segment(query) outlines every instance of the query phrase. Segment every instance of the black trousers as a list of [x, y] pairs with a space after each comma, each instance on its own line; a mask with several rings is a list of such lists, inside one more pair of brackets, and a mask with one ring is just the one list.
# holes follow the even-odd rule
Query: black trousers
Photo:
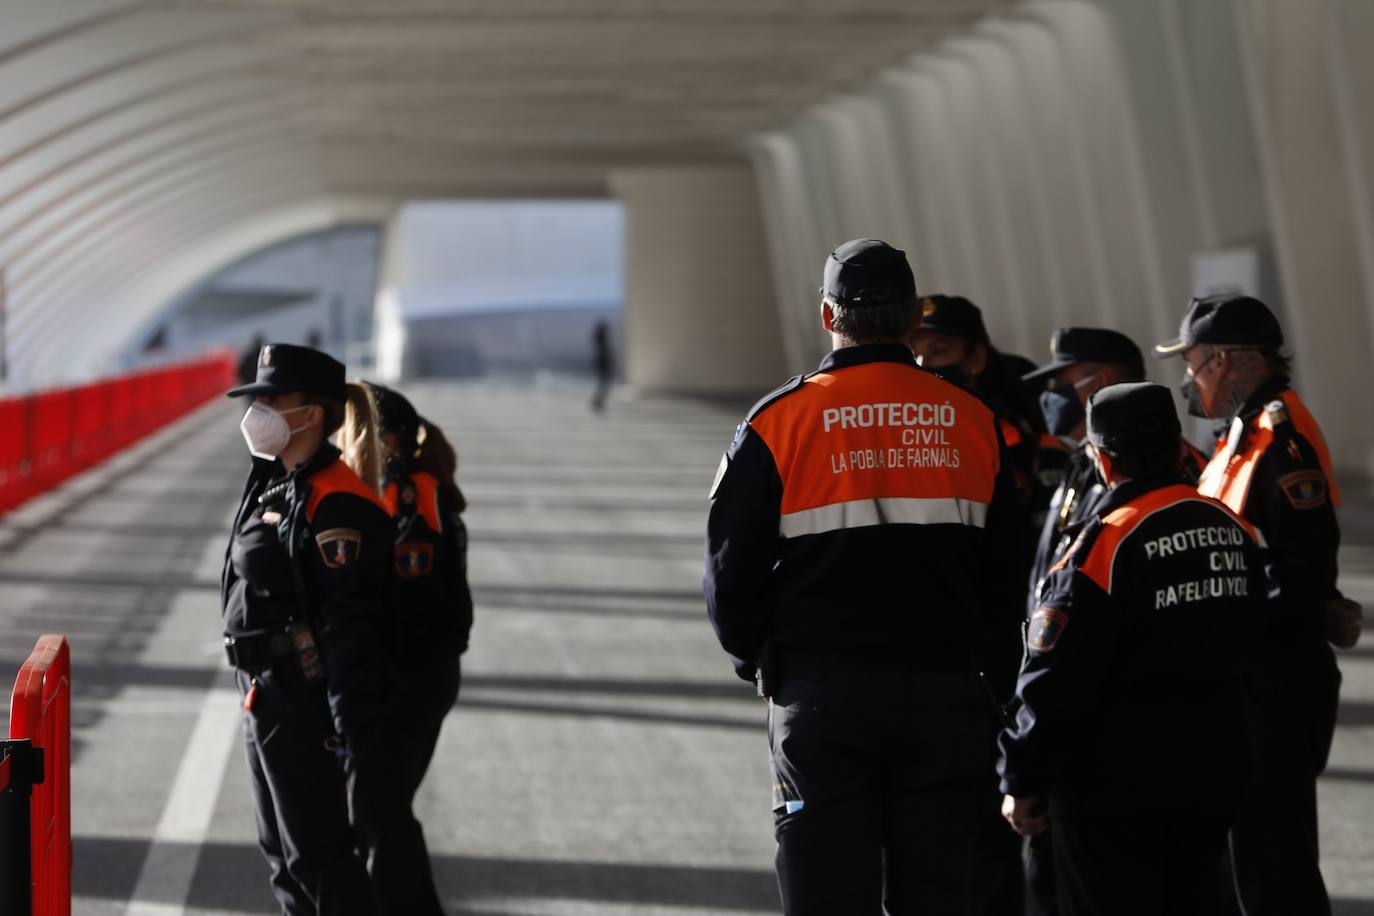
[[359, 832], [370, 878], [382, 916], [443, 916], [444, 910], [437, 891], [422, 826], [414, 814], [413, 800], [431, 762], [445, 716], [456, 700], [461, 676], [457, 656], [409, 673], [394, 703], [393, 741], [386, 761], [363, 761], [350, 766], [349, 793], [354, 822]]
[[979, 916], [1024, 916], [1024, 875], [1022, 861], [1022, 838], [1013, 831], [1001, 813], [1002, 794], [993, 775], [991, 788], [983, 793], [980, 800], [979, 835], [975, 853], [974, 903], [971, 911]]
[[1229, 863], [1238, 899], [1227, 912], [1258, 916], [1301, 913], [1305, 916], [1330, 916], [1331, 907], [1319, 866], [1319, 851], [1316, 782], [1326, 763], [1334, 733], [1341, 679], [1329, 646], [1321, 644], [1299, 663], [1275, 667], [1265, 673], [1256, 688], [1254, 775], [1238, 811], [1230, 837]]
[[400, 718], [403, 724], [400, 730], [409, 740], [406, 763], [406, 780], [412, 800], [423, 780], [432, 760], [444, 722], [457, 701], [461, 682], [461, 659], [456, 653], [438, 659], [424, 669], [415, 673], [409, 690], [402, 695]]
[[1025, 884], [1025, 916], [1059, 916], [1057, 896], [1055, 891], [1053, 845], [1051, 833], [1025, 838], [1023, 849]]
[[778, 877], [786, 916], [865, 916], [923, 914], [954, 916], [973, 913], [976, 852], [992, 754], [988, 740], [990, 711], [981, 686], [971, 674], [916, 672], [894, 668], [801, 677], [785, 674], [769, 709]]
[[[260, 848], [269, 863], [271, 888], [285, 916], [369, 916], [376, 913], [363, 861], [357, 856], [349, 820], [344, 774], [333, 752], [324, 745], [332, 731], [323, 689], [306, 683], [297, 670], [273, 671], [258, 676], [251, 709], [245, 715], [246, 756], [253, 794]], [[240, 671], [238, 679], [241, 695], [247, 695], [252, 680]]]
[[1217, 864], [1226, 847], [1227, 830], [1234, 812], [1234, 796], [1224, 784], [1211, 783], [1216, 791], [1208, 791], [1207, 784], [1187, 787], [1185, 792], [1164, 792], [1133, 804], [1129, 795], [1102, 798], [1099, 804], [1083, 808], [1102, 812], [1088, 816], [1058, 816], [1052, 797], [1050, 834], [1059, 912], [1065, 916], [1213, 916], [1223, 912], [1226, 902], [1217, 884]]

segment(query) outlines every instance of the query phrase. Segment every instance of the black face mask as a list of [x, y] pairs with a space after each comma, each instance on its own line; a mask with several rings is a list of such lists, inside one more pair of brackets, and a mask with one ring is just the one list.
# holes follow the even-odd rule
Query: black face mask
[[1187, 413], [1192, 416], [1208, 420], [1209, 415], [1202, 402], [1200, 393], [1194, 378], [1188, 377], [1179, 386], [1179, 390], [1186, 403]]
[[1039, 400], [1041, 412], [1050, 433], [1057, 436], [1069, 436], [1086, 417], [1086, 409], [1079, 399], [1074, 384], [1068, 384], [1041, 392]]

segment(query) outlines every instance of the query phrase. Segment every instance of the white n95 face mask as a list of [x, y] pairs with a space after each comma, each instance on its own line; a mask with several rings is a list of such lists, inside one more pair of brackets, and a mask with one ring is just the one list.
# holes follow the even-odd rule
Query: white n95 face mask
[[293, 433], [305, 428], [290, 429], [284, 415], [308, 409], [309, 405], [282, 411], [278, 411], [257, 402], [250, 405], [239, 426], [252, 456], [268, 460], [277, 458], [286, 448]]

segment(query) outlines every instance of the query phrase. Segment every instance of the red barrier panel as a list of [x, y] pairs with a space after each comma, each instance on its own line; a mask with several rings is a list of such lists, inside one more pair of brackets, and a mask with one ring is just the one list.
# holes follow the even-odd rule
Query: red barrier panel
[[63, 636], [42, 635], [16, 678], [10, 714], [10, 738], [30, 738], [34, 747], [42, 749], [43, 779], [33, 790], [31, 806], [31, 839], [33, 916], [71, 916], [70, 717], [71, 670], [69, 645]]
[[0, 514], [100, 461], [226, 390], [233, 382], [235, 370], [233, 355], [226, 351], [192, 362], [170, 365], [72, 388], [39, 392], [0, 401]]

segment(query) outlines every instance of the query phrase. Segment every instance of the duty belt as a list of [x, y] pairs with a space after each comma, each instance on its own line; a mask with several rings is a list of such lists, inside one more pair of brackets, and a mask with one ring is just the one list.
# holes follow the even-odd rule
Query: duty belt
[[283, 659], [292, 656], [294, 649], [292, 636], [289, 629], [261, 630], [243, 634], [224, 636], [224, 646], [230, 666], [251, 674], [261, 673]]

